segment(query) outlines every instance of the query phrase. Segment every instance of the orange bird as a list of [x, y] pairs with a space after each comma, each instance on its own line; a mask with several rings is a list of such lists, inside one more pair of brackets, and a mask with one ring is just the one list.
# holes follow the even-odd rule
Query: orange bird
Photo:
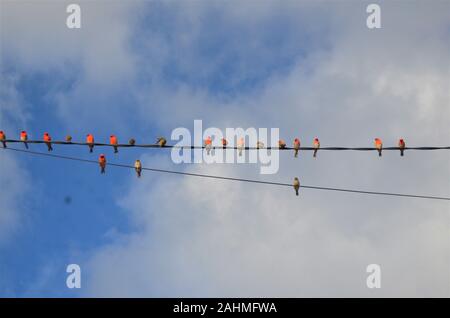
[[110, 143], [114, 148], [114, 153], [118, 153], [118, 149], [117, 144], [118, 146], [118, 140], [116, 136], [115, 135], [111, 135], [110, 138]]
[[318, 137], [314, 138], [313, 142], [313, 146], [314, 150], [313, 157], [316, 158], [317, 152], [319, 150], [320, 146], [320, 142], [318, 138], [316, 138]]
[[212, 147], [212, 140], [210, 136], [208, 136], [204, 142], [205, 148], [207, 152], [207, 155], [209, 155]]
[[298, 154], [300, 147], [301, 144], [299, 139], [297, 138], [295, 138], [294, 141], [294, 157], [296, 157], [297, 159], [298, 155]]
[[278, 143], [279, 144], [279, 148], [281, 149], [285, 149], [286, 147], [286, 142], [284, 140], [280, 139]]
[[26, 141], [28, 140], [28, 136], [26, 131], [21, 131], [20, 138], [20, 140], [24, 142], [25, 148], [28, 149], [28, 145]]
[[105, 173], [106, 163], [106, 158], [104, 154], [101, 154], [98, 159], [99, 165], [101, 169], [101, 174], [104, 174]]
[[406, 144], [404, 140], [405, 139], [400, 138], [402, 139], [399, 139], [398, 144], [398, 146], [400, 150], [400, 155], [403, 156], [404, 156], [404, 150], [406, 146]]
[[375, 148], [378, 150], [378, 153], [381, 158], [382, 155], [382, 150], [383, 144], [381, 139], [379, 138], [375, 138], [374, 141]]
[[7, 148], [6, 143], [6, 136], [4, 132], [2, 131], [0, 131], [0, 140], [2, 143], [4, 148]]
[[86, 143], [88, 144], [89, 148], [89, 152], [91, 153], [93, 152], [94, 144], [94, 136], [92, 134], [88, 134], [86, 138]]
[[238, 148], [239, 156], [242, 156], [242, 151], [245, 147], [245, 140], [242, 136], [238, 141], [237, 150]]
[[48, 148], [48, 151], [52, 151], [53, 149], [51, 143], [51, 139], [52, 141], [51, 137], [48, 132], [45, 132], [43, 136], [43, 139]]

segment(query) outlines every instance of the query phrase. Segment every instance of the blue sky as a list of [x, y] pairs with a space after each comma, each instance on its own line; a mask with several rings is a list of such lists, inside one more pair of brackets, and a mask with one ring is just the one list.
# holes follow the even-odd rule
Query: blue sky
[[[14, 159], [28, 171], [31, 189], [24, 200], [18, 204], [18, 208], [24, 211], [19, 231], [12, 238], [12, 243], [2, 246], [2, 294], [8, 296], [77, 296], [76, 292], [65, 288], [65, 265], [75, 262], [83, 266], [83, 258], [96, 248], [111, 241], [106, 233], [113, 232], [129, 233], [135, 228], [129, 222], [124, 209], [117, 205], [116, 199], [125, 191], [125, 185], [119, 182], [134, 172], [118, 169], [108, 169], [108, 178], [99, 175], [97, 166], [36, 157], [15, 155]], [[230, 98], [244, 91], [256, 90], [271, 74], [287, 72], [297, 58], [305, 55], [318, 44], [306, 34], [299, 34], [299, 40], [309, 40], [307, 49], [299, 42], [293, 45], [289, 22], [270, 15], [264, 23], [268, 31], [257, 35], [257, 43], [262, 46], [261, 58], [243, 50], [236, 41], [236, 33], [241, 31], [238, 27], [229, 28], [219, 8], [210, 10], [198, 27], [203, 29], [189, 46], [195, 50], [190, 53], [206, 65], [215, 65], [207, 73], [186, 71], [178, 63], [177, 57], [168, 59], [161, 67], [159, 80], [169, 88], [185, 83], [195, 88], [205, 89], [213, 95]], [[14, 56], [2, 53], [3, 63], [2, 76], [18, 76], [14, 86], [20, 95], [20, 103], [24, 105], [29, 118], [23, 126], [17, 123], [9, 124], [17, 130], [26, 129], [31, 138], [40, 138], [44, 130], [50, 132], [54, 139], [61, 139], [69, 133], [77, 140], [83, 140], [87, 131], [76, 129], [77, 117], [72, 125], [62, 121], [55, 110], [54, 94], [70, 94], [74, 87], [83, 77], [83, 64], [75, 58], [64, 65], [64, 71], [52, 68], [29, 72], [18, 66]], [[144, 64], [137, 72], [131, 83], [120, 82], [121, 90], [115, 91], [107, 88], [99, 91], [91, 87], [86, 94], [74, 96], [76, 102], [89, 103], [91, 108], [112, 109], [126, 124], [118, 129], [111, 129], [108, 111], [87, 116], [85, 124], [98, 140], [107, 140], [109, 134], [114, 133], [127, 140], [131, 136], [151, 143], [161, 133], [151, 126], [138, 125], [131, 111], [136, 101], [126, 88], [136, 85], [142, 87], [151, 86], [151, 73]], [[179, 26], [172, 27], [173, 14], [182, 16], [185, 5], [177, 5], [175, 12], [163, 5], [146, 3], [138, 19], [130, 24], [132, 36], [127, 40], [133, 53], [141, 59], [146, 60], [146, 47], [142, 40], [155, 34], [168, 39], [170, 50], [175, 50], [177, 45], [171, 37]], [[127, 149], [114, 156], [110, 150], [97, 150], [90, 156], [86, 148], [54, 147], [58, 153], [93, 159], [101, 152], [106, 152], [108, 159], [119, 158], [120, 162], [131, 162], [140, 155], [143, 150]], [[241, 60], [249, 69], [249, 75], [244, 75], [237, 69]], [[45, 286], [40, 286], [40, 276], [45, 276], [47, 272], [51, 273]], [[255, 36], [254, 30], [248, 28], [244, 37]], [[120, 131], [133, 132], [133, 135], [120, 135]], [[222, 26], [208, 30], [211, 23]], [[222, 54], [219, 64], [214, 60]], [[13, 131], [8, 131], [8, 136], [12, 137]], [[288, 50], [282, 48], [287, 42]], [[43, 147], [31, 146], [37, 150]], [[288, 34], [280, 36], [288, 29]], [[9, 4], [4, 4], [7, 11]]]
[[[184, 126], [191, 129], [194, 119], [202, 119], [205, 126], [230, 127], [279, 127], [287, 140], [299, 134], [306, 144], [318, 134], [325, 145], [371, 145], [373, 136], [381, 134], [389, 145], [402, 135], [411, 145], [444, 144], [448, 141], [449, 43], [443, 40], [449, 29], [448, 3], [387, 5], [383, 2], [383, 28], [372, 32], [365, 27], [365, 3], [261, 2], [162, 2], [158, 1], [108, 2], [82, 2], [82, 29], [69, 31], [65, 26], [65, 2], [50, 1], [42, 4], [2, 2], [0, 125], [11, 139], [25, 128], [33, 139], [48, 131], [56, 141], [69, 134], [82, 141], [89, 132], [99, 141], [106, 141], [112, 132], [125, 141], [134, 136], [138, 142], [153, 142], [159, 134], [169, 137], [173, 128]], [[9, 171], [2, 170], [3, 202], [0, 229], [10, 229], [0, 241], [0, 296], [305, 296], [413, 296], [448, 295], [450, 245], [444, 239], [449, 229], [448, 204], [401, 201], [311, 193], [299, 203], [291, 194], [276, 190], [219, 184], [144, 173], [143, 180], [137, 181], [132, 170], [107, 168], [107, 175], [99, 175], [98, 166], [6, 152], [0, 153]], [[327, 153], [318, 162], [306, 157], [299, 163], [282, 156], [280, 172], [271, 179], [289, 181], [294, 171], [311, 184], [442, 195], [448, 195], [448, 154], [409, 154], [401, 164], [396, 157], [368, 158], [364, 155]], [[97, 149], [90, 155], [87, 148], [55, 146], [55, 153], [94, 159], [103, 151], [111, 162], [131, 163], [140, 157], [146, 166], [258, 178], [257, 167], [209, 166], [174, 166], [168, 153], [128, 148], [114, 155], [111, 149]], [[375, 261], [386, 265], [387, 287], [376, 294], [368, 292], [364, 285], [365, 265]], [[82, 266], [82, 290], [67, 290], [65, 267], [72, 262]], [[335, 265], [343, 281], [327, 270], [323, 262]], [[45, 146], [31, 145], [31, 149], [45, 151]], [[427, 265], [420, 261], [429, 257], [436, 259]], [[404, 285], [405, 277], [416, 277]]]

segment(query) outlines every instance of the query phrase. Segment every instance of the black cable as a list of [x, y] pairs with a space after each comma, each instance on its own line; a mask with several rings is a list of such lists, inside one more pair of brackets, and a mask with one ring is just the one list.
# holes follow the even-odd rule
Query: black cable
[[[142, 167], [142, 170], [157, 172], [191, 176], [224, 180], [244, 182], [271, 185], [292, 187], [292, 184], [248, 179], [228, 177], [222, 176], [192, 173], [169, 170]], [[334, 191], [347, 192], [363, 194], [382, 195], [402, 197], [419, 198], [425, 199], [446, 200], [450, 201], [450, 197], [443, 197], [407, 194], [385, 192], [365, 191], [359, 190], [338, 188], [301, 185], [301, 188], [321, 190]], [[4, 148], [2, 149], [32, 154], [76, 161], [99, 164], [94, 160], [85, 159], [67, 156], [24, 150], [12, 148]], [[113, 166], [134, 169], [134, 166], [130, 165], [113, 163], [107, 163], [107, 166]]]
[[[121, 144], [113, 145], [105, 143], [93, 143], [92, 145], [101, 147], [105, 146], [112, 147], [127, 147], [150, 148], [168, 148], [191, 149], [205, 149], [205, 146], [192, 146], [170, 145], [161, 146], [157, 144], [136, 144], [132, 145], [128, 144]], [[340, 151], [346, 150], [363, 151], [369, 151], [378, 150], [374, 147], [320, 147], [319, 150]], [[404, 150], [450, 150], [450, 146], [422, 146], [420, 147], [405, 147]], [[294, 150], [294, 147], [283, 147], [285, 148], [273, 147], [263, 147], [259, 148], [255, 147], [243, 147], [242, 150]], [[25, 141], [19, 140], [8, 139], [5, 140], [6, 144], [11, 143], [43, 144], [47, 142], [40, 140], [29, 140]], [[91, 144], [80, 142], [51, 141], [51, 144], [66, 145], [74, 145], [87, 146]], [[236, 150], [241, 149], [236, 146], [232, 147], [228, 146], [224, 147], [220, 146], [212, 146], [212, 149], [232, 149]], [[400, 147], [383, 147], [382, 150], [395, 150], [399, 151]], [[307, 150], [315, 150], [315, 147], [300, 147], [300, 151]]]

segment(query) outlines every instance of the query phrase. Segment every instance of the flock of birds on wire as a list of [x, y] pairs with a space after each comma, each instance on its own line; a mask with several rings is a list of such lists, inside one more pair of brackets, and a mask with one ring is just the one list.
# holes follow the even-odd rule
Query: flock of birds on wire
[[[42, 142], [46, 144], [49, 152], [53, 150], [52, 143], [52, 139], [49, 133], [45, 132], [42, 141], [29, 141], [27, 131], [21, 131], [20, 136], [20, 140], [8, 140], [4, 132], [0, 130], [0, 141], [5, 149], [7, 146], [7, 142], [22, 142], [27, 150], [28, 148], [28, 142]], [[279, 140], [278, 145], [278, 149], [285, 150], [290, 149], [294, 149], [294, 157], [298, 157], [301, 144], [299, 138], [295, 138], [293, 142], [293, 148], [288, 148], [285, 140]], [[106, 172], [107, 161], [105, 154], [100, 154], [98, 160], [101, 175]], [[204, 141], [204, 145], [202, 146], [206, 151], [208, 156], [213, 148], [212, 139], [209, 135]], [[87, 134], [85, 143], [89, 148], [91, 154], [95, 145], [94, 136], [91, 134]], [[374, 145], [380, 157], [382, 156], [383, 144], [381, 138], [374, 138]], [[109, 145], [113, 147], [116, 154], [118, 151], [118, 147], [123, 145], [119, 145], [118, 139], [115, 135], [111, 135]], [[313, 150], [313, 157], [315, 158], [320, 147], [320, 142], [317, 137], [313, 139], [313, 148], [308, 148]], [[237, 148], [240, 157], [244, 149], [250, 149], [245, 147], [245, 138], [240, 138], [237, 143]], [[140, 178], [142, 171], [142, 164], [140, 160], [136, 160], [134, 166], [137, 177]], [[160, 147], [166, 147], [167, 140], [163, 137], [159, 137], [153, 146]], [[403, 157], [406, 146], [404, 139], [399, 139], [398, 144], [398, 148], [400, 151], [400, 155]], [[299, 196], [300, 180], [295, 176], [292, 186], [293, 185], [296, 195]], [[63, 144], [73, 144], [72, 138], [69, 134], [65, 139], [65, 142], [56, 142]], [[223, 137], [221, 140], [221, 148], [226, 149], [229, 142]], [[258, 141], [256, 145], [256, 149], [267, 149], [262, 142]], [[135, 139], [130, 139], [128, 145], [129, 146], [135, 146]], [[103, 146], [108, 144], [99, 144]]]

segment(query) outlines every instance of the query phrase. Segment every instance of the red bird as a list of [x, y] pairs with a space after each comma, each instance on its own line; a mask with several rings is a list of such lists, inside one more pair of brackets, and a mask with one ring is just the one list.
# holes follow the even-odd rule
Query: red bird
[[383, 144], [381, 139], [379, 138], [375, 138], [374, 141], [375, 147], [378, 151], [379, 156], [381, 157], [382, 155], [382, 150]]
[[404, 156], [404, 150], [406, 146], [406, 144], [404, 140], [405, 139], [400, 138], [402, 139], [399, 139], [398, 144], [398, 146], [400, 150], [400, 155], [403, 156]]
[[2, 131], [0, 131], [0, 140], [2, 143], [4, 148], [7, 148], [6, 143], [6, 136], [4, 132]]
[[110, 143], [113, 147], [114, 149], [114, 153], [118, 153], [118, 149], [117, 144], [118, 146], [118, 140], [116, 136], [115, 135], [111, 135], [110, 138]]
[[90, 153], [94, 152], [93, 151], [94, 145], [94, 138], [92, 134], [88, 134], [86, 138], [86, 142], [88, 145]]
[[227, 147], [228, 143], [228, 141], [224, 138], [222, 138], [221, 142], [222, 140], [222, 147], [225, 148]]
[[313, 157], [316, 158], [317, 152], [319, 150], [320, 146], [320, 142], [318, 138], [316, 138], [318, 137], [314, 138], [313, 142], [313, 146], [314, 150]]
[[207, 155], [210, 155], [210, 152], [212, 148], [212, 140], [210, 136], [208, 136], [204, 142], [206, 153], [207, 151]]
[[43, 136], [43, 139], [48, 148], [48, 151], [52, 151], [53, 149], [51, 143], [51, 139], [52, 141], [51, 137], [48, 132], [45, 132]]
[[99, 160], [98, 160], [100, 168], [101, 168], [101, 174], [104, 174], [105, 173], [106, 163], [106, 159], [105, 155], [101, 154], [99, 157]]
[[301, 144], [299, 139], [297, 138], [295, 138], [294, 141], [294, 157], [298, 157], [298, 154], [300, 147]]
[[20, 135], [20, 140], [24, 142], [25, 148], [27, 149], [29, 148], [27, 143], [26, 141], [28, 140], [28, 136], [26, 131], [22, 131]]

